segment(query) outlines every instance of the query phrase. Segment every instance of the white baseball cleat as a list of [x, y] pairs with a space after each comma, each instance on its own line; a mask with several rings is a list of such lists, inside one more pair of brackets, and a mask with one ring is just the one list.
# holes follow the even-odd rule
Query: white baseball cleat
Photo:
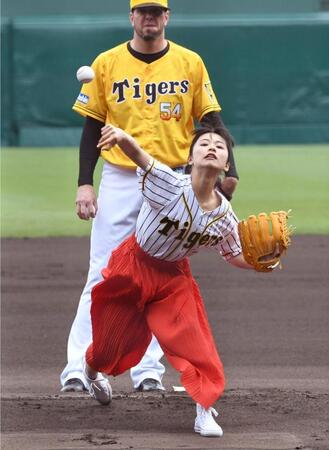
[[94, 380], [88, 379], [86, 378], [88, 384], [90, 396], [97, 400], [97, 401], [103, 405], [107, 405], [111, 402], [112, 398], [112, 390], [110, 385], [107, 379], [106, 379], [102, 377]]
[[213, 414], [216, 418], [218, 415], [217, 411], [211, 407], [208, 409], [203, 408], [201, 405], [197, 404], [196, 407], [197, 412], [197, 416], [195, 420], [194, 431], [205, 437], [223, 437], [223, 431], [221, 427], [217, 424], [213, 417]]
[[102, 373], [98, 373], [96, 379], [90, 379], [87, 375], [84, 366], [84, 373], [88, 389], [90, 396], [96, 400], [103, 405], [107, 405], [111, 402], [112, 398], [112, 389], [110, 384], [107, 378], [103, 377]]

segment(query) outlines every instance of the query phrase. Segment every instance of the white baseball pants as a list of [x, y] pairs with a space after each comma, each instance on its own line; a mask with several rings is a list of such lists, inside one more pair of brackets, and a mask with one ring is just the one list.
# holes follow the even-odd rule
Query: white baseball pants
[[[98, 211], [92, 225], [90, 253], [90, 263], [87, 281], [81, 296], [76, 316], [72, 325], [68, 341], [67, 354], [68, 362], [61, 375], [62, 386], [68, 379], [77, 378], [85, 383], [82, 367], [82, 361], [86, 350], [92, 340], [92, 332], [90, 312], [91, 300], [91, 290], [102, 278], [101, 271], [106, 265], [113, 250], [135, 231], [137, 217], [143, 201], [138, 186], [138, 179], [135, 171], [124, 169], [105, 162], [104, 164], [98, 197]], [[140, 364], [130, 370], [134, 389], [146, 378], [151, 378], [161, 381], [165, 368], [160, 362], [163, 352], [154, 336]]]

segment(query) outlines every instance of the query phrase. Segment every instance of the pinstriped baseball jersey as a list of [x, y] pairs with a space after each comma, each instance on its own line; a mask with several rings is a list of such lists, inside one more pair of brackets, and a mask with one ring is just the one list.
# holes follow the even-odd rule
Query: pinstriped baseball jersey
[[190, 176], [178, 174], [167, 166], [153, 159], [145, 171], [139, 168], [137, 172], [140, 186], [144, 199], [142, 207], [137, 220], [136, 233], [136, 239], [141, 248], [151, 256], [169, 261], [176, 261], [195, 253], [201, 248], [216, 248], [226, 260], [241, 253], [241, 246], [237, 230], [238, 220], [233, 211], [229, 202], [219, 193], [222, 201], [219, 207], [212, 211], [203, 211], [199, 205], [192, 188]]
[[[159, 59], [149, 64], [134, 57], [129, 51], [125, 43], [99, 55], [92, 65], [96, 75], [93, 81], [84, 85], [73, 107], [75, 111], [84, 116], [88, 116], [105, 123], [110, 123], [125, 130], [129, 134], [136, 139], [140, 146], [156, 159], [172, 167], [186, 165], [195, 117], [199, 122], [206, 113], [221, 110], [212, 88], [207, 71], [199, 55], [172, 42], [169, 42], [169, 51]], [[110, 152], [102, 151], [101, 156], [110, 163], [129, 168], [136, 168], [135, 164], [126, 156], [119, 147], [115, 146]]]

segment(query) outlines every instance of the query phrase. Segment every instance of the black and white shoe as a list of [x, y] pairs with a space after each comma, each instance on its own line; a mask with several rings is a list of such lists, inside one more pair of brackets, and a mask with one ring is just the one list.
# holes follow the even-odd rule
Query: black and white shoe
[[161, 382], [155, 379], [151, 378], [147, 378], [143, 380], [137, 388], [136, 390], [139, 391], [143, 392], [150, 391], [165, 391], [165, 389]]
[[83, 392], [87, 391], [87, 389], [82, 381], [78, 378], [71, 378], [73, 379], [68, 379], [64, 384], [64, 385], [61, 390], [61, 392]]

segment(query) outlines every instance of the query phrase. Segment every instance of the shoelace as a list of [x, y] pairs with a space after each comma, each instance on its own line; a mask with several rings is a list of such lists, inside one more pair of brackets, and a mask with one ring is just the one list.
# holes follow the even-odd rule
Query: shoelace
[[216, 417], [220, 414], [212, 407], [210, 407], [210, 408], [206, 410], [207, 409], [203, 409], [203, 413], [205, 414], [209, 413], [215, 416]]
[[93, 390], [96, 389], [100, 391], [101, 391], [101, 388], [94, 384], [91, 386], [92, 391]]
[[97, 386], [93, 385], [91, 385], [89, 389], [90, 394], [94, 397], [96, 397], [95, 388], [97, 388], [100, 392], [100, 390]]

